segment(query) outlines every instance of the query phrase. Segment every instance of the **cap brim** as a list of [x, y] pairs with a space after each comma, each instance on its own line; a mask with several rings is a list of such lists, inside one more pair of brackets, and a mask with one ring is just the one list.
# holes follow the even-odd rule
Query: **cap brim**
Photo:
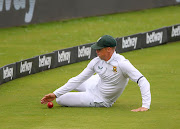
[[105, 47], [101, 47], [97, 45], [97, 43], [96, 43], [92, 45], [91, 44], [91, 48], [97, 50], [97, 49], [101, 49]]

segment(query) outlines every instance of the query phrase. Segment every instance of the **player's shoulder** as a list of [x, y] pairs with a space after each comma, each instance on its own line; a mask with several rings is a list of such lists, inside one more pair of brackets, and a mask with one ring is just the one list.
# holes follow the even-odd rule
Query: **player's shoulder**
[[116, 52], [114, 60], [119, 61], [117, 62], [122, 62], [126, 60], [126, 58], [124, 56], [117, 53]]
[[101, 60], [99, 57], [94, 57], [96, 58], [93, 58], [90, 62], [96, 63], [97, 62]]
[[126, 66], [127, 63], [129, 63], [129, 60], [124, 57], [123, 55], [117, 54], [116, 53], [115, 59], [118, 63], [119, 66], [122, 67]]
[[90, 61], [88, 65], [93, 66], [99, 62], [100, 61], [102, 60], [98, 57], [93, 58], [91, 61]]

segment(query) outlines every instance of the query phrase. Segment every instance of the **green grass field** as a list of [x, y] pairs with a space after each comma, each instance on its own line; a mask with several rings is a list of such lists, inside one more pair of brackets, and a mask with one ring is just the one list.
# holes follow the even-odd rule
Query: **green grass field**
[[[143, 73], [149, 81], [151, 85], [152, 100], [151, 109], [147, 112], [131, 112], [130, 110], [141, 106], [141, 97], [139, 88], [136, 83], [130, 81], [121, 97], [117, 101], [111, 108], [82, 108], [60, 107], [54, 102], [54, 106], [52, 109], [48, 109], [46, 105], [41, 105], [40, 100], [44, 95], [54, 91], [56, 89], [65, 83], [70, 78], [80, 73], [85, 68], [89, 61], [86, 61], [65, 66], [39, 73], [11, 81], [0, 85], [0, 129], [101, 129], [174, 129], [180, 129], [180, 86], [180, 42], [175, 42], [155, 47], [122, 53], [125, 57], [129, 59], [133, 65]], [[180, 23], [180, 6], [172, 6], [170, 7], [159, 8], [140, 11], [116, 14], [97, 17], [84, 18], [71, 20], [60, 22], [55, 22], [19, 27], [0, 29], [0, 67], [12, 63], [38, 55], [48, 53], [57, 50], [83, 44], [94, 42], [102, 35], [107, 34], [117, 37], [125, 36], [141, 32], [145, 32], [155, 29]]]

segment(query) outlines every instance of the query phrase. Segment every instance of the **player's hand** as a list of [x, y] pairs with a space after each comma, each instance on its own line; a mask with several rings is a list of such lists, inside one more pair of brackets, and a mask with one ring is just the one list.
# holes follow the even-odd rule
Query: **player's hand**
[[41, 100], [41, 104], [45, 104], [54, 100], [56, 97], [54, 93], [52, 93], [45, 95]]
[[148, 108], [143, 107], [139, 107], [141, 108], [131, 110], [131, 111], [136, 112], [141, 112], [148, 111]]

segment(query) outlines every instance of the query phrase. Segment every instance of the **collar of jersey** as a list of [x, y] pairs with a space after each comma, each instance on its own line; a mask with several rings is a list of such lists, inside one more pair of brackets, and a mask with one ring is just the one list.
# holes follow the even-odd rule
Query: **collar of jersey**
[[109, 60], [105, 62], [109, 63], [113, 60], [116, 54], [115, 50], [114, 52]]

